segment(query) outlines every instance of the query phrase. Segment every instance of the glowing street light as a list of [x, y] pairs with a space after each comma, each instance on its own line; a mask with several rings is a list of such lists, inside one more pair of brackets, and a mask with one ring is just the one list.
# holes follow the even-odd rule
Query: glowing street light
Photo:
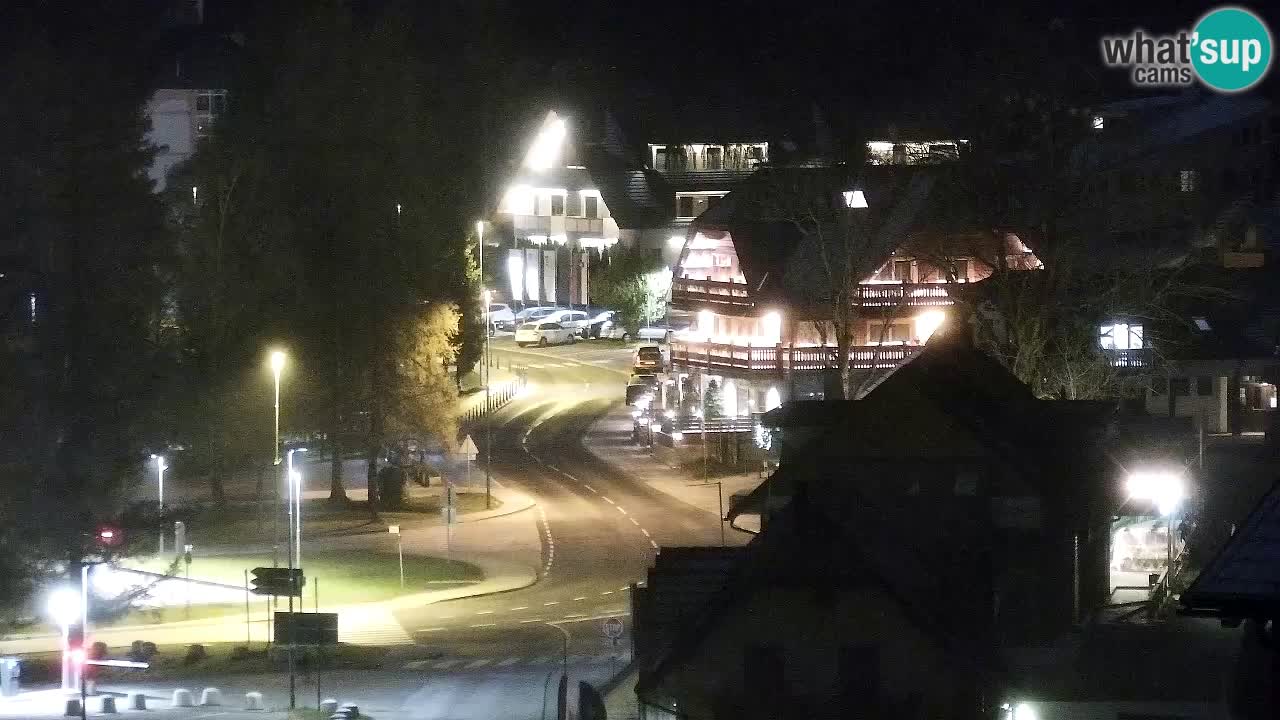
[[301, 509], [300, 505], [301, 489], [301, 473], [294, 469], [293, 457], [295, 453], [306, 453], [308, 449], [304, 447], [290, 449], [287, 453], [288, 496], [290, 521], [294, 537], [294, 555], [296, 567], [301, 567]]
[[74, 688], [73, 668], [71, 662], [70, 627], [82, 614], [82, 601], [79, 593], [70, 588], [62, 587], [52, 591], [47, 602], [47, 609], [51, 618], [61, 627], [62, 639], [61, 687], [65, 690]]
[[1181, 472], [1165, 470], [1150, 470], [1130, 473], [1126, 481], [1126, 491], [1130, 499], [1146, 500], [1154, 502], [1158, 511], [1166, 520], [1167, 549], [1166, 566], [1166, 579], [1172, 568], [1173, 544], [1173, 516], [1186, 496], [1185, 478]]

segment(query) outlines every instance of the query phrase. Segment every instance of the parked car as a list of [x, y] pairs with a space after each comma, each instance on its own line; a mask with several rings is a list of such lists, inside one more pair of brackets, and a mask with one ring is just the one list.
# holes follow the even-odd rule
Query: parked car
[[588, 333], [588, 337], [592, 338], [611, 337], [608, 333], [612, 327], [617, 317], [616, 311], [610, 310], [605, 310], [595, 314], [589, 321]]
[[689, 323], [681, 321], [667, 321], [663, 320], [643, 326], [637, 332], [636, 339], [643, 341], [647, 340], [667, 343], [671, 341], [675, 335], [686, 331], [691, 327]]
[[517, 328], [515, 335], [515, 341], [518, 346], [523, 347], [533, 344], [543, 347], [552, 344], [574, 343], [577, 338], [577, 331], [565, 327], [557, 322], [545, 320], [540, 320], [532, 322], [524, 323]]
[[644, 370], [648, 370], [659, 372], [663, 370], [665, 366], [665, 359], [660, 347], [656, 345], [644, 345], [637, 349], [634, 357], [633, 366], [637, 373]]
[[556, 322], [573, 331], [582, 338], [586, 338], [588, 333], [589, 318], [586, 312], [575, 310], [559, 310], [540, 319], [544, 321], [551, 321]]
[[487, 311], [483, 313], [483, 318], [488, 326], [491, 334], [499, 325], [506, 323], [514, 323], [515, 318], [515, 314], [508, 304], [498, 303], [490, 303]]
[[513, 318], [509, 321], [498, 324], [498, 329], [509, 331], [516, 330], [520, 325], [541, 319], [560, 309], [553, 306], [536, 306], [526, 308], [514, 314]]

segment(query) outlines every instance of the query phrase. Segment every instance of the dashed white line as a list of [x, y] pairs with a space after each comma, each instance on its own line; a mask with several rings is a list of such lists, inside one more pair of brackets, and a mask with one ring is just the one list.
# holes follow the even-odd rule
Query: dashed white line
[[581, 618], [586, 616], [583, 614], [570, 614], [564, 616], [564, 619]]
[[647, 529], [641, 528], [641, 532], [647, 537], [651, 537], [650, 536], [649, 530], [648, 532]]
[[524, 610], [528, 609], [528, 606], [517, 606], [519, 607], [514, 607], [509, 610], [511, 611], [517, 611]]
[[486, 610], [484, 611], [478, 611], [474, 614], [479, 615], [485, 615], [492, 614], [495, 612], [491, 610]]
[[586, 596], [581, 596], [573, 598], [574, 601], [582, 601], [587, 599]]
[[447, 628], [441, 627], [434, 627], [432, 628], [422, 628], [417, 630], [416, 632], [423, 633], [436, 632], [445, 630]]
[[613, 501], [609, 498], [605, 496], [601, 496], [603, 500], [611, 505], [615, 505], [614, 501]]
[[479, 628], [492, 627], [496, 627], [496, 623], [489, 623], [485, 624], [473, 624], [469, 626], [472, 628]]
[[559, 601], [549, 601], [542, 604], [545, 606], [551, 606], [559, 604]]
[[598, 493], [598, 491], [597, 491], [591, 486], [584, 483], [583, 486], [584, 488], [593, 493], [599, 494]]
[[650, 543], [653, 549], [658, 549], [659, 547], [657, 543], [651, 540]]
[[615, 591], [609, 590], [611, 591], [604, 591], [600, 593], [603, 596], [611, 595]]
[[624, 586], [619, 589], [622, 591], [628, 591], [630, 590], [630, 586]]
[[639, 526], [639, 522], [633, 517], [628, 519], [630, 519], [630, 520], [634, 525]]
[[518, 624], [523, 624], [538, 623], [543, 622], [543, 618], [532, 618], [530, 619], [520, 620]]
[[626, 510], [620, 506], [616, 506], [616, 508], [621, 514], [626, 515], [628, 514]]

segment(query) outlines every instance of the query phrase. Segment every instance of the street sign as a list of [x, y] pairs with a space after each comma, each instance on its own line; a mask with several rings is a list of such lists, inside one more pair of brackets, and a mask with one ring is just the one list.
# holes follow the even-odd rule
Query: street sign
[[258, 567], [251, 571], [253, 577], [252, 581], [251, 592], [258, 595], [283, 596], [290, 596], [301, 597], [306, 581], [302, 568], [293, 569], [274, 567]]
[[279, 645], [312, 646], [329, 646], [336, 645], [338, 641], [338, 615], [334, 613], [301, 613], [275, 612], [274, 642]]
[[608, 618], [602, 625], [602, 630], [605, 637], [612, 639], [620, 638], [623, 634], [624, 628], [622, 621], [617, 618]]
[[478, 454], [478, 449], [471, 437], [467, 435], [460, 444], [458, 450], [457, 454], [464, 456], [469, 460], [475, 460]]

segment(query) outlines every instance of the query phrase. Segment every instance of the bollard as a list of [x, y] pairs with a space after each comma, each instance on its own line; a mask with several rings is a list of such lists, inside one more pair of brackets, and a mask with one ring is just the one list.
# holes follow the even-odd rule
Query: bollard
[[113, 714], [117, 713], [115, 697], [110, 695], [106, 695], [101, 698], [101, 708], [100, 712], [104, 714]]
[[264, 710], [263, 697], [261, 692], [252, 691], [245, 694], [245, 710]]
[[345, 703], [339, 707], [338, 712], [345, 715], [350, 720], [354, 720], [359, 717], [360, 713], [359, 712], [358, 706], [352, 703]]
[[330, 715], [336, 713], [338, 706], [338, 700], [330, 698], [322, 701], [319, 708], [320, 712], [329, 714]]
[[186, 689], [174, 689], [172, 699], [172, 707], [194, 707], [194, 700], [191, 691]]
[[221, 706], [221, 694], [219, 689], [215, 688], [205, 688], [202, 693], [200, 703], [201, 706]]
[[79, 698], [70, 698], [66, 700], [64, 715], [71, 717], [79, 717], [81, 714], [81, 704]]
[[128, 695], [129, 706], [130, 710], [143, 711], [147, 710], [146, 698], [146, 694], [139, 692], [133, 692]]

